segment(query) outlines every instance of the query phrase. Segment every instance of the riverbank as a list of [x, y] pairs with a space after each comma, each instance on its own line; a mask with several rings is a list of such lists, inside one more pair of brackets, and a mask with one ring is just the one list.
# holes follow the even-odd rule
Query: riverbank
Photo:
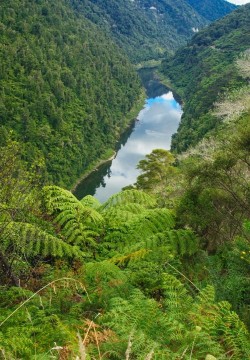
[[117, 143], [117, 153], [114, 160], [104, 163], [89, 174], [78, 186], [74, 192], [75, 196], [80, 199], [87, 195], [92, 195], [102, 203], [103, 203], [112, 195], [119, 192], [123, 188], [129, 185], [134, 184], [140, 172], [137, 166], [139, 162], [154, 149], [161, 148], [166, 150], [170, 150], [171, 138], [172, 134], [176, 132], [179, 124], [181, 113], [181, 109], [176, 102], [167, 88], [158, 81], [154, 73], [156, 69], [147, 69], [149, 68], [138, 71], [147, 93], [147, 107], [144, 101], [139, 110], [135, 113], [139, 121], [134, 122], [123, 134]]
[[[116, 150], [108, 148], [102, 156], [102, 157], [89, 164], [87, 168], [85, 169], [83, 173], [76, 181], [73, 185], [69, 191], [74, 192], [80, 183], [85, 180], [88, 176], [90, 176], [92, 172], [96, 171], [103, 165], [111, 161], [115, 158], [116, 154]], [[131, 110], [129, 112], [124, 118], [124, 126], [121, 133], [120, 133], [118, 139], [117, 137], [117, 142], [118, 142], [124, 132], [132, 125], [134, 121], [136, 121], [137, 116], [144, 105], [146, 97], [145, 90], [143, 89], [138, 99], [135, 103]]]
[[155, 76], [156, 76], [159, 82], [168, 88], [172, 91], [175, 98], [178, 102], [179, 103], [183, 106], [184, 101], [183, 103], [184, 94], [180, 94], [180, 90], [177, 94], [175, 87], [169, 78], [160, 71], [158, 67], [155, 72]]
[[[92, 163], [91, 163], [83, 174], [76, 182], [72, 188], [69, 190], [72, 192], [74, 192], [79, 184], [89, 176], [94, 171], [98, 170], [99, 167], [108, 162], [113, 160], [114, 159], [116, 155], [116, 151], [109, 149], [103, 154], [103, 157]], [[112, 153], [112, 155], [109, 154]]]

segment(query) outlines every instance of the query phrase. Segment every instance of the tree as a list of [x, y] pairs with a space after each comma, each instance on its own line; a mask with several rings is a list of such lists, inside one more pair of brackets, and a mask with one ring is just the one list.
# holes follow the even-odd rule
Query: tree
[[48, 256], [57, 257], [66, 256], [82, 256], [79, 250], [68, 245], [63, 240], [56, 236], [49, 224], [42, 220], [42, 215], [40, 211], [38, 191], [39, 187], [39, 177], [35, 171], [40, 169], [41, 164], [36, 164], [32, 167], [33, 173], [28, 171], [20, 158], [21, 149], [18, 142], [8, 141], [6, 146], [1, 148], [0, 169], [1, 186], [0, 189], [0, 279], [3, 284], [7, 283], [16, 286], [20, 286], [20, 282], [23, 274], [28, 272], [32, 260], [38, 255], [44, 258]]
[[[166, 205], [167, 200], [172, 200], [176, 192], [177, 188], [176, 178], [180, 173], [174, 165], [175, 159], [173, 155], [168, 151], [161, 149], [154, 149], [150, 155], [146, 155], [146, 159], [140, 161], [137, 167], [143, 173], [137, 177], [137, 181], [135, 185], [137, 189], [141, 189], [152, 194], [157, 195], [162, 205]], [[170, 206], [170, 201], [168, 203]], [[180, 182], [180, 176], [179, 179]]]

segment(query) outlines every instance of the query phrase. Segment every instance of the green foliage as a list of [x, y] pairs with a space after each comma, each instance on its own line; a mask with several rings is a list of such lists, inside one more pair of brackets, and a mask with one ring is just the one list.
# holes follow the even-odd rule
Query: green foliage
[[249, 48], [250, 38], [249, 40], [250, 29], [249, 18], [250, 6], [247, 4], [196, 34], [187, 46], [177, 51], [176, 55], [172, 58], [165, 59], [162, 64], [162, 71], [170, 80], [176, 90], [185, 102], [184, 108], [184, 112], [178, 132], [173, 138], [172, 145], [172, 149], [178, 152], [184, 151], [191, 145], [196, 145], [204, 136], [209, 131], [217, 127], [220, 122], [211, 112], [214, 104], [224, 94], [228, 91], [241, 87], [245, 82], [237, 69], [235, 61], [242, 52]]
[[232, 124], [234, 133], [232, 133], [231, 125], [222, 132], [217, 134], [215, 151], [211, 151], [211, 153], [203, 158], [196, 157], [190, 157], [182, 164], [188, 179], [188, 186], [185, 194], [180, 202], [177, 213], [178, 218], [184, 223], [194, 229], [194, 231], [202, 236], [209, 251], [213, 251], [220, 244], [232, 241], [236, 235], [242, 233], [242, 219], [250, 217], [249, 194], [250, 189], [248, 177], [241, 174], [249, 174], [249, 151], [243, 139], [249, 135], [248, 115], [239, 119], [237, 124]]
[[81, 14], [76, 12], [70, 2], [58, 0], [52, 3], [44, 0], [34, 2], [31, 7], [29, 1], [12, 0], [1, 2], [0, 27], [0, 91], [1, 95], [0, 112], [2, 146], [7, 133], [12, 130], [16, 139], [23, 144], [22, 157], [30, 164], [36, 159], [40, 159], [45, 165], [44, 180], [70, 187], [90, 164], [99, 159], [106, 150], [114, 147], [117, 139], [129, 123], [125, 119], [141, 94], [141, 87], [138, 77], [125, 55], [120, 53], [119, 48], [99, 29]]
[[236, 9], [236, 5], [232, 4], [233, 3], [226, 2], [223, 0], [187, 0], [188, 3], [200, 14], [207, 19], [211, 21], [217, 20], [218, 19], [226, 15], [232, 11]]
[[95, 239], [98, 235], [97, 225], [103, 223], [103, 217], [93, 208], [89, 206], [85, 206], [84, 201], [78, 201], [72, 193], [56, 186], [48, 186], [43, 189], [44, 200], [46, 209], [50, 215], [53, 215], [55, 223], [59, 225], [62, 229], [62, 233], [65, 238], [65, 241], [71, 244], [80, 246], [82, 248], [91, 245], [95, 247]]
[[118, 206], [122, 206], [133, 203], [138, 204], [138, 205], [143, 204], [144, 207], [153, 207], [155, 204], [155, 199], [144, 192], [136, 190], [126, 190], [112, 196], [102, 205], [102, 209], [107, 209], [111, 207]]
[[[249, 333], [241, 319], [249, 326], [250, 257], [249, 224], [250, 213], [249, 200], [249, 115], [246, 108], [239, 121], [223, 126], [224, 134], [218, 133], [212, 142], [213, 146], [199, 155], [176, 161], [170, 153], [162, 150], [155, 150], [138, 165], [142, 172], [136, 184], [137, 189], [127, 190], [113, 196], [103, 205], [89, 195], [80, 201], [70, 192], [54, 185], [43, 187], [49, 165], [58, 181], [66, 181], [77, 174], [72, 158], [79, 154], [79, 172], [86, 158], [90, 161], [114, 142], [123, 126], [123, 116], [129, 111], [139, 91], [138, 81], [123, 55], [114, 55], [111, 42], [82, 16], [82, 11], [100, 26], [100, 9], [107, 9], [103, 21], [110, 17], [104, 28], [109, 32], [109, 24], [115, 19], [118, 26], [111, 32], [133, 37], [131, 32], [142, 33], [128, 26], [139, 13], [130, 11], [152, 3], [142, 1], [128, 3], [101, 1], [57, 1], [53, 3], [40, 0], [26, 6], [26, 2], [3, 2], [0, 18], [0, 37], [5, 45], [1, 50], [0, 82], [3, 87], [0, 108], [1, 126], [0, 191], [0, 281], [2, 285], [0, 289], [0, 357], [6, 359], [50, 359], [67, 360], [79, 358], [98, 359], [152, 359], [181, 360], [227, 359], [244, 360], [250, 358]], [[225, 57], [230, 46], [244, 31], [226, 18], [222, 23], [225, 27], [225, 37], [218, 34], [221, 22], [211, 28], [213, 41], [203, 37], [207, 30], [196, 35], [193, 45], [197, 42], [204, 52], [215, 52], [214, 48], [204, 48], [204, 41], [220, 48]], [[165, 1], [157, 2], [160, 10], [166, 9], [175, 22], [175, 11], [182, 2]], [[192, 102], [184, 105], [191, 110], [195, 106], [194, 114], [202, 112], [202, 104], [209, 105], [206, 95], [200, 103]], [[8, 129], [15, 128], [11, 136], [27, 137], [25, 148], [9, 140]], [[237, 11], [238, 25], [247, 22], [244, 8]], [[202, 77], [201, 82], [211, 95], [214, 82]], [[220, 57], [214, 56], [211, 70], [220, 70]], [[246, 36], [236, 47], [236, 52], [245, 47]], [[237, 62], [238, 68], [244, 66], [244, 79], [248, 79], [245, 64]], [[132, 18], [118, 17], [121, 10]], [[66, 175], [60, 178], [60, 171], [65, 167]], [[31, 168], [28, 172], [24, 157]], [[74, 138], [74, 144], [69, 143], [68, 138]], [[141, 30], [152, 25], [145, 23]], [[151, 50], [140, 55], [147, 57]], [[146, 9], [137, 20], [145, 16]], [[48, 158], [44, 165], [43, 154]], [[34, 156], [37, 161], [30, 166]]]
[[16, 253], [20, 253], [27, 258], [32, 257], [39, 255], [45, 257], [51, 256], [56, 257], [66, 257], [64, 258], [75, 256], [81, 257], [83, 255], [77, 247], [70, 246], [62, 240], [44, 231], [37, 226], [28, 223], [18, 222], [9, 222], [5, 227], [2, 234], [3, 240], [1, 244], [1, 249], [4, 251], [8, 250], [9, 247], [14, 247]]
[[[140, 161], [137, 167], [141, 172], [137, 179], [136, 183], [133, 185], [137, 188], [154, 195], [157, 199], [157, 203], [162, 206], [173, 207], [173, 204], [180, 187], [181, 183], [181, 175], [176, 166], [174, 166], [175, 159], [173, 155], [168, 151], [161, 149], [155, 149], [148, 155], [146, 155], [145, 159]], [[178, 178], [178, 184], [176, 183]]]
[[157, 185], [157, 183], [164, 185], [165, 178], [170, 177], [173, 172], [175, 172], [175, 168], [172, 166], [175, 160], [172, 154], [166, 150], [160, 149], [154, 149], [143, 161], [142, 159], [136, 167], [144, 173], [137, 178], [136, 187], [140, 189], [146, 190], [150, 190], [154, 189]]
[[194, 34], [192, 28], [200, 28], [206, 25], [208, 21], [200, 15], [199, 11], [197, 11], [184, 0], [176, 0], [175, 2], [168, 0], [161, 1], [157, 0], [153, 2], [147, 0], [131, 1], [114, 0], [110, 1], [106, 0], [98, 0], [80, 1], [74, 0], [72, 2], [77, 11], [84, 14], [86, 17], [106, 31], [124, 51], [134, 63], [140, 63], [146, 60], [157, 59], [163, 56], [164, 51], [173, 52], [189, 38]]
[[[15, 142], [8, 141], [8, 145], [2, 149], [2, 155], [0, 161], [0, 175], [1, 179], [0, 200], [0, 273], [1, 283], [19, 286], [22, 281], [26, 282], [32, 268], [40, 259], [51, 258], [60, 258], [69, 259], [76, 258], [81, 259], [83, 254], [78, 247], [66, 243], [64, 238], [56, 234], [51, 224], [44, 220], [40, 207], [40, 200], [38, 192], [39, 184], [39, 177], [34, 173], [28, 171], [23, 163], [20, 159], [20, 146]], [[39, 173], [39, 166], [34, 165], [31, 169], [36, 169]]]
[[[214, 287], [208, 286], [200, 292], [193, 282], [183, 273], [192, 259], [198, 259], [199, 243], [194, 233], [187, 229], [175, 229], [175, 220], [172, 211], [165, 208], [157, 208], [154, 199], [147, 194], [137, 190], [128, 190], [113, 197], [101, 206], [89, 196], [79, 201], [71, 193], [56, 186], [47, 186], [42, 189], [43, 205], [47, 212], [44, 216], [54, 224], [57, 234], [56, 239], [47, 233], [41, 233], [31, 224], [7, 225], [14, 230], [17, 242], [33, 262], [37, 256], [57, 256], [62, 251], [64, 261], [50, 264], [46, 269], [40, 270], [40, 286], [43, 290], [18, 309], [18, 305], [32, 294], [21, 290], [4, 288], [0, 297], [1, 308], [0, 329], [1, 350], [7, 359], [16, 358], [51, 357], [70, 359], [79, 354], [76, 332], [80, 332], [89, 357], [95, 357], [99, 354], [107, 354], [110, 358], [123, 359], [125, 351], [129, 358], [133, 357], [143, 359], [150, 354], [156, 358], [173, 359], [192, 359], [203, 360], [207, 354], [226, 359], [228, 354], [235, 360], [249, 357], [249, 334], [236, 313], [232, 312], [227, 302], [216, 302]], [[90, 261], [70, 263], [65, 261], [69, 251], [77, 256], [80, 251], [71, 246], [78, 242], [80, 235], [84, 238], [81, 245], [90, 257]], [[39, 245], [35, 248], [25, 242], [26, 238], [30, 241], [38, 240]], [[86, 240], [85, 233], [92, 231], [93, 241]], [[34, 278], [26, 284], [37, 284], [38, 279], [36, 274]], [[38, 238], [44, 235], [44, 246]], [[17, 337], [22, 326], [22, 335]], [[61, 238], [61, 249], [57, 242]]]
[[178, 229], [180, 230], [171, 230], [166, 232], [166, 236], [168, 241], [169, 241], [172, 251], [176, 254], [180, 256], [187, 255], [192, 255], [197, 252], [198, 248], [198, 240], [194, 233], [190, 230]]

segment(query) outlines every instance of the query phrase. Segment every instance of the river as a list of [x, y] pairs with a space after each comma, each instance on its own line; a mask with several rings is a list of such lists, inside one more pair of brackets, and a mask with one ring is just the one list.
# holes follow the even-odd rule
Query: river
[[74, 193], [79, 199], [89, 194], [95, 196], [99, 201], [104, 202], [112, 195], [118, 192], [124, 187], [134, 183], [139, 173], [136, 167], [139, 161], [142, 159], [154, 149], [159, 148], [169, 150], [171, 143], [171, 137], [176, 131], [178, 127], [182, 113], [180, 104], [175, 99], [172, 92], [159, 82], [154, 74], [153, 69], [144, 69], [139, 72], [147, 94], [144, 107], [138, 115], [137, 119], [127, 131], [122, 136], [117, 146], [117, 153], [114, 159], [102, 165], [94, 171], [78, 185]]

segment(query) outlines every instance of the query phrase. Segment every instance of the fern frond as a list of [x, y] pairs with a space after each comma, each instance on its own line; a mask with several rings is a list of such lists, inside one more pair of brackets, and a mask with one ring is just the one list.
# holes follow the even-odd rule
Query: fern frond
[[101, 205], [101, 204], [98, 199], [97, 199], [94, 197], [90, 195], [88, 195], [86, 196], [80, 200], [81, 204], [86, 207], [90, 207], [94, 209], [98, 209]]
[[125, 205], [131, 203], [140, 204], [144, 206], [144, 207], [151, 208], [155, 206], [156, 204], [156, 200], [151, 196], [142, 191], [141, 191], [133, 189], [131, 190], [125, 190], [121, 192], [110, 197], [102, 206], [102, 210], [119, 205]]
[[141, 260], [143, 258], [149, 253], [149, 250], [143, 249], [136, 251], [129, 254], [117, 257], [111, 258], [109, 261], [117, 265], [121, 265], [129, 263], [128, 262]]
[[27, 256], [35, 256], [39, 254], [43, 256], [64, 257], [64, 256], [71, 257], [75, 256], [80, 257], [84, 255], [77, 247], [71, 246], [60, 239], [42, 230], [38, 227], [34, 225], [27, 223], [11, 222], [6, 226], [3, 234], [5, 238], [8, 238], [8, 243], [16, 244], [19, 249], [19, 251]]
[[98, 211], [91, 207], [85, 205], [85, 203], [90, 203], [94, 204], [95, 202], [89, 197], [84, 198], [82, 202], [78, 201], [73, 194], [68, 191], [56, 186], [48, 186], [43, 189], [45, 204], [50, 214], [55, 215], [55, 222], [62, 227], [62, 232], [65, 237], [67, 242], [73, 244], [83, 246], [90, 245], [95, 246], [95, 239], [99, 234], [97, 230], [101, 228], [104, 220], [102, 215]]
[[148, 210], [140, 215], [133, 221], [127, 224], [128, 231], [127, 236], [133, 240], [139, 239], [144, 240], [153, 235], [163, 232], [168, 229], [170, 229], [174, 226], [175, 222], [171, 211], [167, 209], [155, 209], [151, 210]]
[[169, 316], [176, 320], [177, 322], [185, 318], [187, 313], [191, 306], [193, 301], [190, 295], [188, 295], [187, 291], [184, 286], [177, 278], [172, 275], [164, 273], [163, 276], [163, 286], [165, 298], [164, 302], [166, 306], [169, 313]]
[[130, 221], [136, 217], [136, 215], [128, 211], [126, 211], [118, 207], [119, 208], [110, 209], [105, 215], [105, 219], [108, 227], [118, 227], [122, 225], [128, 223], [126, 222]]
[[166, 232], [166, 237], [169, 242], [172, 249], [174, 253], [182, 256], [185, 255], [192, 255], [198, 251], [198, 240], [194, 233], [190, 230], [182, 229], [178, 229], [180, 230], [170, 230]]
[[146, 210], [142, 213], [137, 215], [136, 217], [132, 217], [131, 220], [116, 226], [112, 230], [112, 228], [106, 233], [105, 241], [120, 243], [132, 244], [139, 243], [146, 241], [151, 236], [164, 231], [173, 227], [175, 222], [171, 211], [166, 209], [154, 209], [150, 210]]
[[223, 337], [224, 344], [223, 345], [227, 351], [229, 351], [233, 354], [235, 359], [240, 358], [250, 358], [250, 351], [249, 334], [245, 325], [239, 318], [237, 314], [230, 310], [231, 306], [228, 302], [225, 301], [218, 304], [218, 316], [215, 322], [215, 327], [217, 336]]
[[47, 210], [52, 214], [55, 210], [61, 209], [61, 207], [64, 207], [66, 203], [71, 205], [71, 208], [77, 207], [79, 202], [71, 192], [67, 190], [61, 188], [57, 186], [45, 186], [42, 191], [43, 191], [43, 197], [44, 197]]
[[[90, 207], [84, 205], [84, 202], [81, 202], [70, 192], [57, 186], [47, 186], [43, 188], [43, 192], [46, 206], [51, 215], [60, 212], [60, 214], [69, 214], [70, 210], [72, 213], [72, 215], [76, 216], [82, 221], [98, 223], [103, 221], [103, 217], [94, 208]], [[60, 216], [63, 218], [63, 215]]]
[[198, 294], [197, 299], [200, 304], [213, 304], [215, 301], [215, 290], [213, 286], [209, 285], [210, 286], [207, 286]]

